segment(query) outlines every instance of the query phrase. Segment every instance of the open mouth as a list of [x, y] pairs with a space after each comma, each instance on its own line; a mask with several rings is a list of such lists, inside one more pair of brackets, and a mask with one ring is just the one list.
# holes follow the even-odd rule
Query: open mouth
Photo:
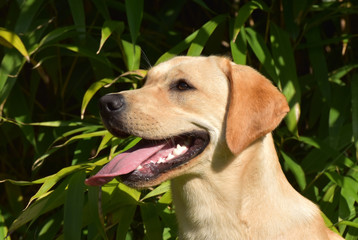
[[198, 131], [184, 134], [166, 139], [162, 140], [149, 140], [143, 139], [133, 148], [116, 156], [95, 175], [85, 180], [86, 185], [97, 186], [103, 185], [112, 180], [113, 178], [120, 177], [123, 182], [129, 184], [137, 182], [150, 181], [155, 179], [162, 174], [170, 171], [180, 166], [185, 164], [203, 152], [209, 142], [209, 134], [203, 131]]

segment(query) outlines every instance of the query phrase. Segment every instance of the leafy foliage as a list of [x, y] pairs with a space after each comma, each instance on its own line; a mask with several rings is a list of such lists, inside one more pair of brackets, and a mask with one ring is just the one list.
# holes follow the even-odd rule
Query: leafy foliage
[[142, 77], [153, 62], [159, 63], [181, 53], [192, 56], [216, 54], [231, 55], [235, 62], [254, 66], [274, 82], [287, 97], [291, 110], [274, 135], [284, 170], [293, 186], [321, 207], [328, 225], [348, 239], [358, 239], [358, 217], [357, 213], [358, 191], [358, 116], [357, 31], [354, 27], [358, 11], [356, 0], [338, 1], [225, 1], [156, 1], [72, 0], [66, 1], [18, 0], [0, 2], [0, 60], [0, 177], [1, 181], [0, 214], [0, 238], [15, 239], [176, 239], [177, 229], [168, 181], [153, 189], [139, 191], [129, 188], [115, 180], [100, 189], [84, 186], [84, 178], [96, 171], [117, 153], [134, 145], [138, 138], [117, 139], [105, 130], [100, 121], [96, 103], [99, 97], [109, 92], [138, 88], [142, 85]]

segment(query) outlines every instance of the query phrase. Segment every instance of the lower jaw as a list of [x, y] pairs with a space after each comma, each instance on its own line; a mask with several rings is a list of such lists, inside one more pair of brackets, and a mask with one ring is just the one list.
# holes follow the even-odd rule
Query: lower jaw
[[[159, 167], [155, 165], [149, 165], [145, 166], [140, 170], [136, 170], [127, 174], [119, 176], [120, 180], [125, 184], [131, 187], [138, 188], [144, 188], [154, 186], [160, 184], [160, 183], [182, 174], [185, 174], [185, 170], [187, 165], [191, 165], [206, 149], [210, 141], [208, 133], [206, 133], [205, 137], [196, 139], [199, 143], [194, 144], [194, 150], [192, 150], [192, 154], [185, 158], [185, 155], [182, 156], [184, 159], [178, 158], [166, 163]], [[203, 136], [203, 134], [200, 135]]]

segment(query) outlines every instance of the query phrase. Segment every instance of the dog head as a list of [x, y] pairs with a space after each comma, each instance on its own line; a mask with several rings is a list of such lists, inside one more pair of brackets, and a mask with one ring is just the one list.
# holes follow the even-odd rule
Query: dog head
[[119, 176], [126, 185], [140, 188], [156, 185], [168, 179], [185, 174], [200, 174], [203, 165], [210, 165], [214, 154], [218, 146], [224, 146], [234, 155], [238, 155], [254, 141], [272, 131], [278, 125], [289, 109], [283, 95], [265, 78], [250, 67], [235, 64], [225, 58], [214, 56], [210, 57], [176, 57], [153, 68], [147, 73], [145, 85], [141, 89], [106, 95], [100, 99], [100, 110], [103, 123], [110, 132], [116, 136], [123, 137], [131, 135], [143, 138], [134, 148], [117, 156], [94, 176], [86, 180], [87, 185], [101, 185]]

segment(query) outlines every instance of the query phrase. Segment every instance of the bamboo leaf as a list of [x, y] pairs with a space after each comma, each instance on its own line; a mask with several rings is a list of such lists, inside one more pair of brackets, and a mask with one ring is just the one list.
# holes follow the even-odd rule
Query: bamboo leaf
[[255, 31], [251, 28], [245, 28], [245, 32], [247, 33], [247, 38], [246, 38], [251, 48], [263, 66], [266, 71], [270, 76], [275, 83], [277, 84], [279, 79], [277, 74], [276, 71], [274, 61], [265, 43], [263, 38]]
[[208, 22], [202, 27], [199, 29], [198, 33], [194, 39], [193, 40], [188, 50], [187, 55], [190, 56], [199, 56], [201, 53], [206, 43], [211, 35], [217, 27], [220, 24], [226, 19], [226, 15], [219, 15]]
[[137, 206], [136, 205], [132, 205], [125, 208], [123, 208], [119, 211], [118, 222], [119, 220], [118, 225], [116, 230], [117, 236], [116, 235], [116, 240], [126, 240], [127, 233], [134, 216]]
[[190, 46], [191, 42], [195, 39], [198, 34], [199, 30], [196, 30], [195, 32], [191, 34], [178, 44], [165, 53], [159, 58], [155, 64], [156, 65], [157, 65], [172, 58], [177, 55], [178, 55], [184, 51]]
[[95, 155], [91, 158], [95, 158], [98, 155], [100, 151], [104, 149], [111, 140], [113, 137], [113, 135], [109, 132], [107, 132], [103, 137], [99, 146], [97, 150]]
[[338, 222], [337, 226], [338, 224], [338, 226], [341, 225], [345, 225], [350, 226], [356, 228], [358, 228], [358, 222], [354, 222], [345, 220], [343, 221]]
[[6, 225], [4, 215], [3, 216], [2, 212], [0, 208], [0, 239], [7, 239], [11, 240], [10, 236], [9, 238], [8, 235], [8, 229]]
[[[43, 184], [40, 188], [36, 193], [36, 194], [32, 196], [28, 204], [29, 205], [33, 201], [38, 198], [41, 198], [47, 194], [50, 189], [62, 179], [67, 176], [73, 173], [89, 167], [93, 167], [96, 165], [90, 164], [83, 164], [81, 165], [77, 165], [64, 168], [52, 175], [30, 182], [26, 182], [24, 183], [31, 184], [38, 184], [43, 183]], [[12, 183], [21, 185], [20, 184], [23, 182], [11, 181]]]
[[267, 6], [263, 1], [257, 0], [255, 1], [250, 1], [244, 4], [239, 10], [235, 19], [234, 25], [232, 42], [236, 42], [237, 37], [244, 24], [255, 9], [259, 9], [267, 11], [269, 10]]
[[142, 21], [143, 13], [143, 7], [144, 3], [143, 0], [125, 0], [125, 5], [129, 28], [133, 46], [133, 49], [139, 35], [141, 22]]
[[99, 90], [106, 85], [111, 83], [113, 81], [112, 79], [104, 78], [105, 79], [101, 79], [101, 80], [94, 83], [88, 88], [84, 96], [82, 101], [81, 112], [81, 119], [83, 119], [86, 108], [89, 102], [98, 90]]
[[99, 62], [103, 64], [107, 65], [116, 70], [121, 72], [122, 70], [115, 66], [105, 57], [100, 54], [97, 54], [92, 51], [92, 50], [81, 46], [73, 45], [55, 44], [53, 45], [59, 47], [60, 47], [68, 50], [78, 54], [83, 57], [85, 57], [90, 58]]
[[354, 142], [356, 153], [356, 159], [358, 159], [358, 74], [354, 74], [351, 81], [352, 86], [351, 87], [351, 92], [352, 116], [352, 126]]
[[128, 71], [134, 71], [139, 69], [141, 53], [141, 49], [140, 46], [136, 45], [134, 45], [131, 43], [124, 40], [121, 40], [121, 42], [123, 49], [123, 55]]
[[4, 56], [0, 65], [0, 106], [5, 102], [14, 86], [16, 82], [18, 73], [21, 69], [23, 65], [25, 62], [22, 57], [18, 54], [14, 52], [10, 51], [9, 53]]
[[124, 23], [119, 21], [117, 21], [107, 20], [109, 21], [105, 21], [102, 27], [101, 32], [101, 37], [99, 49], [98, 48], [97, 55], [100, 52], [104, 44], [111, 35], [115, 32], [117, 32], [119, 36], [124, 30]]
[[[105, 231], [104, 221], [100, 211], [100, 207], [102, 203], [100, 197], [100, 188], [96, 187], [89, 186], [88, 189], [88, 200], [90, 217], [91, 217], [90, 221], [92, 221], [94, 225], [93, 233], [89, 233], [89, 240], [91, 235], [96, 236], [99, 232], [99, 235], [102, 237], [100, 238], [105, 240], [108, 239], [106, 234]], [[90, 225], [89, 227], [89, 232], [90, 230]]]
[[309, 57], [313, 71], [313, 76], [319, 87], [319, 89], [323, 97], [323, 102], [327, 102], [330, 103], [331, 99], [331, 89], [328, 80], [328, 68], [324, 54], [323, 47], [316, 47], [312, 44], [322, 41], [319, 28], [315, 28], [306, 33], [306, 38], [308, 43], [313, 46], [308, 48]]
[[294, 175], [299, 186], [301, 190], [304, 190], [306, 187], [306, 179], [305, 174], [301, 166], [298, 164], [290, 157], [285, 153], [282, 151], [280, 151], [282, 155], [285, 162]]
[[166, 192], [170, 189], [170, 182], [168, 181], [166, 181], [150, 192], [143, 198], [142, 197], [142, 201], [146, 199], [151, 198], [151, 197], [160, 195]]
[[140, 206], [141, 212], [141, 214], [146, 232], [146, 237], [149, 239], [162, 239], [162, 233], [163, 231], [159, 218], [158, 214], [157, 216], [155, 205], [152, 203], [145, 203]]
[[236, 38], [235, 42], [231, 41], [230, 43], [230, 47], [232, 56], [235, 63], [239, 64], [246, 65], [247, 44], [247, 42], [245, 30], [242, 26], [242, 28], [238, 34], [237, 38]]
[[6, 47], [10, 47], [9, 48], [13, 47], [17, 49], [26, 59], [29, 63], [30, 59], [30, 58], [26, 48], [18, 35], [4, 28], [1, 28], [0, 26], [0, 44]]
[[78, 33], [73, 30], [76, 30], [78, 28], [75, 26], [67, 26], [65, 27], [57, 28], [54, 30], [50, 32], [45, 36], [43, 37], [37, 47], [33, 52], [37, 51], [46, 47], [52, 44], [60, 42], [60, 41], [74, 36]]
[[79, 171], [71, 176], [69, 181], [67, 194], [64, 206], [64, 238], [71, 240], [71, 239], [76, 240], [81, 238], [82, 224], [82, 217], [84, 198], [84, 192], [85, 188], [84, 181], [86, 176], [84, 171]]
[[106, 0], [92, 0], [92, 1], [105, 20], [109, 20], [111, 19], [107, 4], [106, 5]]
[[82, 40], [86, 39], [85, 38], [86, 27], [85, 18], [85, 13], [84, 9], [83, 2], [82, 0], [68, 0], [68, 1], [72, 15], [73, 20], [75, 24], [77, 30], [79, 34], [79, 38]]
[[281, 29], [276, 25], [272, 23], [270, 30], [270, 38], [272, 49], [273, 57], [275, 61], [276, 71], [278, 73], [280, 84], [282, 87], [282, 91], [286, 98], [289, 104], [291, 111], [286, 115], [285, 121], [289, 130], [298, 137], [298, 121], [300, 117], [300, 101], [301, 97], [300, 86], [298, 82], [297, 76], [294, 56], [294, 52], [292, 48], [288, 34]]

